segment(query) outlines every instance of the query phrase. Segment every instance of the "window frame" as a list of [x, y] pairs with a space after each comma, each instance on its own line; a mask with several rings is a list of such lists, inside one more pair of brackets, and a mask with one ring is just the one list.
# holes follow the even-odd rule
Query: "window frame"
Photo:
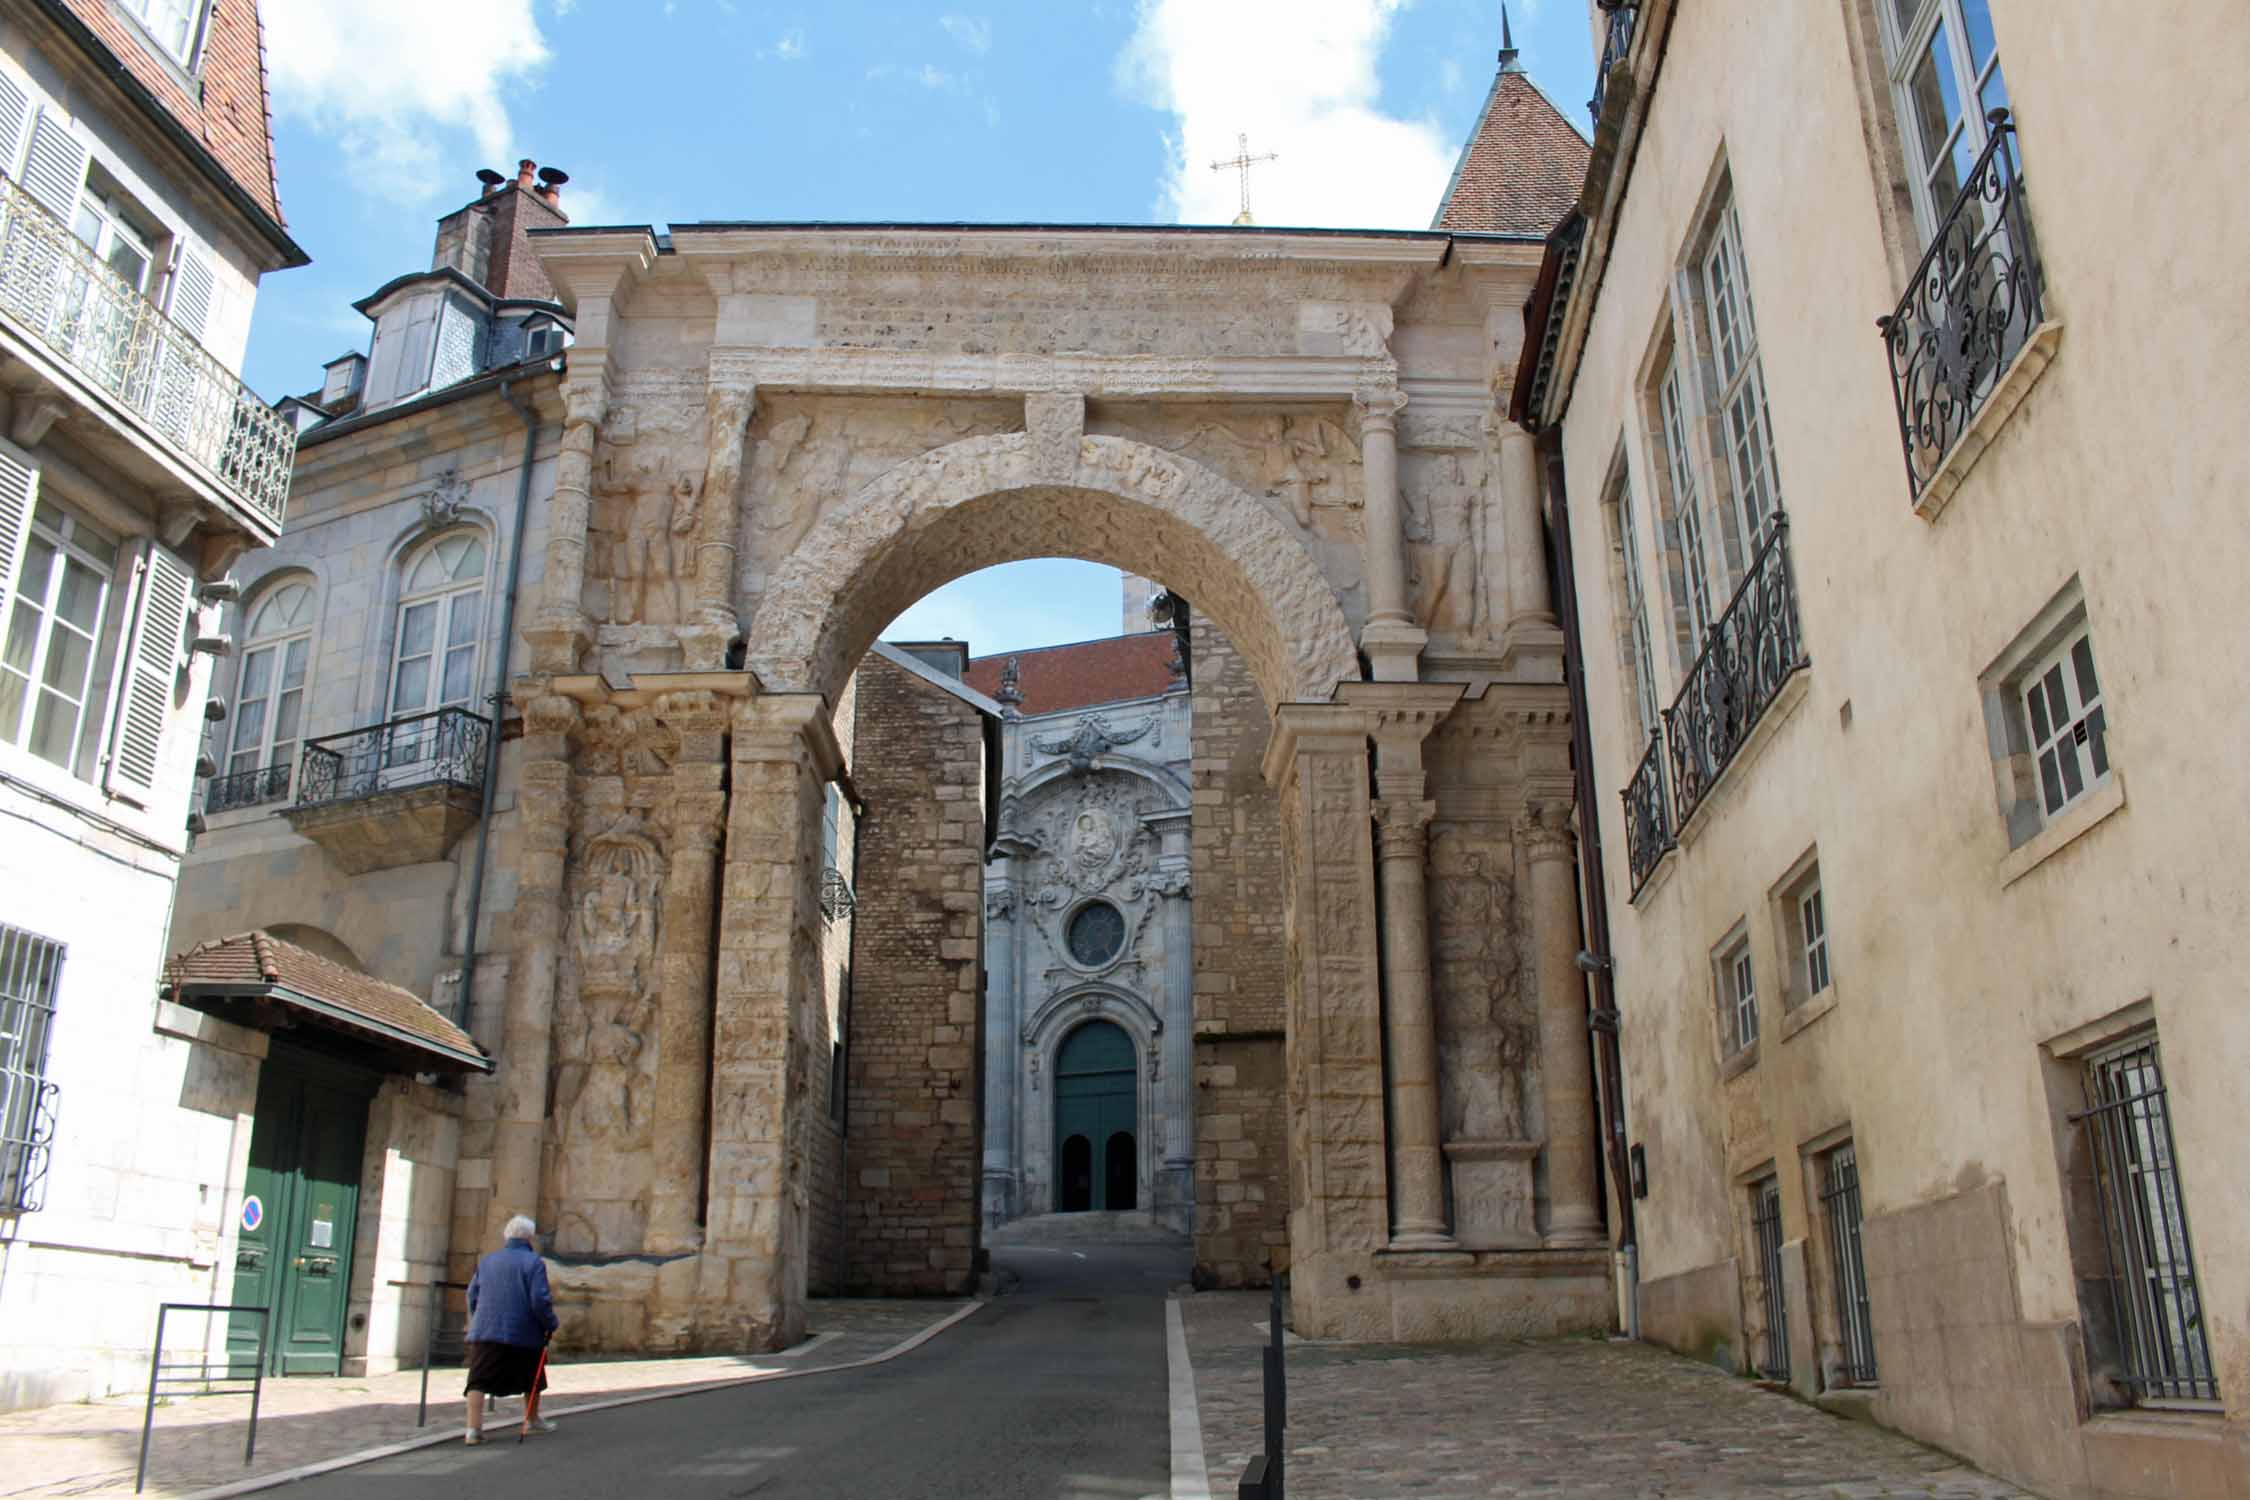
[[1728, 1062], [1755, 1053], [1761, 1032], [1755, 971], [1756, 967], [1746, 920], [1738, 922], [1712, 951], [1722, 1058]]
[[[2010, 107], [1996, 27], [1992, 24], [1988, 0], [1911, 0], [1913, 15], [1903, 21], [1898, 12], [1902, 0], [1875, 0], [1896, 130], [1914, 214], [1918, 251], [1926, 249], [1963, 187], [1956, 180], [1946, 201], [1938, 202], [1932, 189], [1941, 161], [1925, 154], [1913, 90], [1913, 76], [1930, 55], [1937, 32], [1944, 29], [1947, 79], [1952, 84], [1959, 113], [1949, 125], [1939, 156], [1960, 171], [1979, 157], [1990, 142], [1989, 109]], [[1992, 53], [1980, 72], [1971, 52], [1966, 4], [1979, 4], [1993, 36]], [[1996, 79], [2000, 97], [1987, 101], [1985, 88]]]
[[1620, 656], [1626, 671], [1628, 696], [1641, 728], [1641, 743], [1644, 747], [1661, 732], [1663, 707], [1655, 672], [1655, 657], [1644, 582], [1640, 569], [1640, 551], [1630, 470], [1621, 457], [1611, 484], [1608, 507], [1621, 572], [1616, 601], [1624, 617], [1618, 640]]
[[[385, 723], [459, 706], [475, 712], [480, 681], [493, 549], [481, 527], [452, 527], [427, 539], [407, 553], [400, 564], [401, 591], [393, 618], [393, 632], [385, 688]], [[431, 663], [425, 703], [402, 709], [399, 696], [400, 680], [407, 662], [407, 622], [410, 610], [429, 605], [437, 606], [428, 651], [413, 658]], [[470, 539], [483, 555], [475, 579], [454, 578], [414, 592], [409, 583], [424, 559], [434, 554], [443, 543], [458, 538]], [[448, 655], [465, 645], [470, 651], [467, 694], [456, 701], [444, 697], [444, 670]], [[473, 631], [466, 642], [452, 642], [451, 633], [461, 598], [475, 593]]]
[[[14, 728], [0, 735], [0, 744], [55, 766], [79, 780], [93, 781], [98, 748], [107, 723], [117, 679], [115, 606], [125, 541], [60, 501], [43, 494], [36, 499], [26, 538], [42, 540], [53, 549], [46, 582], [36, 602], [27, 600], [24, 585], [31, 559], [27, 550], [13, 579], [0, 580], [0, 602], [6, 605], [5, 619], [0, 621], [0, 672], [22, 680], [21, 716]], [[49, 684], [49, 664], [58, 622], [72, 634], [85, 637], [86, 662], [76, 697], [60, 694], [74, 706], [67, 761], [57, 762], [33, 745], [32, 738]], [[56, 604], [72, 561], [94, 574], [98, 582], [92, 631], [62, 619]], [[6, 663], [6, 648], [13, 638], [18, 609], [28, 603], [39, 619], [29, 655], [29, 674]], [[81, 528], [110, 541], [107, 562], [76, 539]]]
[[[2091, 639], [2090, 624], [2081, 616], [2065, 629], [2058, 644], [2032, 658], [2012, 683], [2013, 702], [2022, 717], [2033, 772], [2034, 806], [2043, 824], [2052, 824], [2108, 782], [2115, 765], [2107, 753], [2107, 709]], [[2056, 719], [2050, 678], [2060, 682], [2075, 713], [2066, 723]], [[2051, 805], [2044, 757], [2050, 750], [2056, 754], [2058, 800]], [[2079, 773], [2079, 787], [2069, 791], [2064, 767]], [[2084, 678], [2091, 675], [2095, 691], [2089, 701], [2084, 694]], [[2083, 646], [2086, 663], [2081, 667], [2077, 656]], [[2041, 736], [2041, 720], [2048, 722], [2048, 732]], [[2086, 751], [2083, 766], [2077, 751]]]
[[1688, 447], [1688, 411], [1680, 349], [1675, 345], [1666, 360], [1657, 384], [1658, 441], [1663, 451], [1673, 506], [1671, 515], [1679, 537], [1681, 608], [1686, 631], [1684, 661], [1690, 664], [1700, 655], [1718, 616], [1712, 601], [1707, 539], [1695, 461]]
[[157, 24], [146, 12], [165, 0], [113, 0], [114, 7], [142, 36], [162, 60], [191, 76], [199, 71], [213, 7], [212, 0], [184, 0], [186, 26], [178, 49], [159, 36]]
[[[1759, 345], [1731, 180], [1710, 212], [1709, 229], [1696, 258], [1696, 275], [1715, 382], [1709, 414], [1723, 452], [1731, 499], [1730, 518], [1735, 527], [1744, 574], [1783, 510]], [[1716, 270], [1724, 261], [1730, 267], [1723, 279]], [[1756, 451], [1745, 456], [1745, 444]]]
[[[241, 731], [248, 722], [251, 703], [275, 705], [293, 691], [298, 699], [295, 731], [287, 742], [293, 749], [288, 764], [288, 786], [293, 786], [299, 757], [306, 738], [306, 706], [310, 700], [313, 660], [310, 648], [317, 609], [317, 593], [311, 580], [296, 576], [263, 589], [247, 613], [244, 638], [236, 678], [233, 724], [222, 774], [230, 776], [280, 765], [274, 754], [279, 712], [263, 712], [255, 746], [245, 747], [240, 742]], [[257, 619], [287, 592], [302, 590], [308, 604], [302, 621], [263, 636], [252, 633]], [[250, 684], [253, 660], [270, 653], [277, 664], [264, 695], [253, 697]], [[305, 652], [298, 685], [285, 689], [288, 648], [302, 644]], [[253, 764], [237, 764], [246, 753], [253, 757]]]
[[1760, 1280], [1761, 1344], [1754, 1366], [1762, 1379], [1785, 1381], [1791, 1378], [1787, 1305], [1782, 1263], [1782, 1249], [1785, 1242], [1779, 1176], [1770, 1166], [1747, 1184], [1750, 1213], [1751, 1245]]
[[[1879, 1365], [1874, 1341], [1870, 1290], [1864, 1251], [1864, 1222], [1863, 1178], [1858, 1165], [1855, 1139], [1847, 1135], [1817, 1154], [1819, 1200], [1825, 1225], [1837, 1327], [1840, 1385], [1868, 1389], [1879, 1385]], [[1838, 1167], [1849, 1170], [1849, 1180], [1843, 1179]]]

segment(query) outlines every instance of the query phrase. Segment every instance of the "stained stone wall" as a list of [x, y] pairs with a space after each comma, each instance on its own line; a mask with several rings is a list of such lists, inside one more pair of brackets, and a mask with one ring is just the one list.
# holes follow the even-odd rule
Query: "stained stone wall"
[[854, 776], [867, 810], [860, 827], [856, 954], [847, 1054], [850, 1080], [845, 1165], [843, 1289], [855, 1294], [905, 1295], [963, 1293], [973, 1282], [981, 1144], [982, 908], [985, 752], [981, 715], [967, 703], [880, 657], [869, 656], [858, 671]]
[[[808, 1290], [814, 1294], [833, 1294], [843, 1287], [846, 1184], [842, 1103], [848, 1094], [842, 1063], [854, 978], [852, 970], [857, 918], [855, 905], [824, 901], [821, 940], [822, 980], [829, 1052], [823, 1057], [816, 1046], [809, 1080], [814, 1106], [808, 1113]], [[859, 825], [850, 798], [839, 791], [835, 816], [836, 842], [832, 867], [848, 882], [854, 878]], [[855, 753], [859, 675], [855, 673], [840, 695], [830, 723], [847, 765]]]
[[1192, 867], [1197, 894], [1195, 955], [1197, 1276], [1206, 1284], [1232, 1287], [1266, 1284], [1269, 1258], [1286, 1263], [1288, 1196], [1286, 1085], [1283, 1039], [1287, 1000], [1282, 911], [1282, 852], [1278, 805], [1261, 767], [1271, 729], [1270, 717], [1240, 655], [1223, 633], [1199, 614], [1193, 621], [1193, 772]]

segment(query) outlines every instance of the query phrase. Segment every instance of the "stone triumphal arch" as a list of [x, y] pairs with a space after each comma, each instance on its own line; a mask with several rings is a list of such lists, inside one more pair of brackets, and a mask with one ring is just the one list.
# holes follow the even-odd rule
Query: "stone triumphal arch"
[[[1501, 417], [1540, 243], [1529, 237], [1264, 231], [700, 226], [542, 233], [537, 252], [576, 320], [539, 577], [526, 583], [515, 887], [499, 1065], [463, 1149], [460, 1219], [489, 1224], [534, 1204], [557, 1233], [558, 1282], [598, 1301], [597, 1341], [637, 1348], [754, 1349], [793, 1339], [851, 1153], [822, 1105], [835, 1022], [823, 1002], [822, 805], [854, 772], [839, 702], [882, 625], [919, 595], [972, 569], [1036, 555], [1078, 555], [1158, 579], [1224, 632], [1254, 684], [1278, 868], [1278, 955], [1286, 1140], [1287, 1246], [1298, 1328], [1331, 1336], [1424, 1337], [1598, 1326], [1609, 1316], [1571, 853], [1568, 718], [1529, 439]], [[1260, 1031], [1197, 954], [1196, 1043]], [[977, 951], [981, 870], [933, 875], [961, 917], [962, 954]], [[933, 1264], [973, 1264], [974, 1173], [962, 1241], [932, 1244]], [[1153, 1065], [1188, 1090], [1186, 1039]], [[1197, 892], [1197, 922], [1224, 906], [1218, 881]], [[976, 960], [967, 958], [961, 1004], [975, 1009]]]

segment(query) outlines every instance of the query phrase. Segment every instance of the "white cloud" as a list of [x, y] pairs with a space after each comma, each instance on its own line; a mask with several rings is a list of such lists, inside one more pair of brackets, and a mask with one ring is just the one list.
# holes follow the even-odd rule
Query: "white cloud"
[[924, 63], [921, 67], [917, 76], [924, 87], [931, 89], [941, 89], [949, 86], [953, 81], [948, 73], [932, 64]]
[[339, 145], [351, 173], [367, 190], [403, 204], [420, 205], [437, 197], [461, 197], [467, 173], [453, 170], [444, 137], [466, 130], [485, 164], [508, 170], [519, 153], [502, 94], [536, 77], [551, 57], [528, 0], [387, 0], [377, 5], [337, 5], [325, 0], [266, 0], [263, 8], [274, 109], [304, 120]]
[[1234, 170], [1212, 171], [1211, 162], [1236, 156], [1238, 134], [1248, 134], [1251, 153], [1277, 152], [1279, 160], [1251, 169], [1252, 210], [1261, 224], [1342, 227], [1422, 228], [1431, 222], [1458, 151], [1433, 125], [1381, 113], [1376, 66], [1394, 17], [1409, 0], [1238, 0], [1222, 5], [1203, 0], [1140, 0], [1137, 29], [1118, 61], [1118, 79], [1131, 95], [1175, 117], [1167, 138], [1170, 162], [1155, 210], [1187, 223], [1227, 223], [1238, 211], [1239, 178]]
[[989, 19], [969, 17], [956, 13], [948, 13], [941, 17], [939, 24], [958, 43], [969, 52], [980, 55], [989, 52], [992, 38], [992, 28]]
[[776, 56], [785, 61], [800, 60], [809, 55], [809, 47], [803, 28], [795, 28], [776, 39], [773, 50]]

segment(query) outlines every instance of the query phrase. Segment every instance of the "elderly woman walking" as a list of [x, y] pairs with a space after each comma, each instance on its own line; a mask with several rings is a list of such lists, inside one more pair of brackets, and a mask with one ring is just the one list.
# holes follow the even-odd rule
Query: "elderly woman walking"
[[530, 1217], [518, 1214], [505, 1225], [503, 1247], [483, 1257], [468, 1287], [469, 1328], [467, 1334], [467, 1445], [481, 1444], [485, 1397], [523, 1394], [526, 1398], [524, 1431], [552, 1432], [555, 1424], [538, 1416], [540, 1392], [546, 1385], [543, 1356], [545, 1343], [558, 1326], [543, 1261], [531, 1242], [537, 1227]]

